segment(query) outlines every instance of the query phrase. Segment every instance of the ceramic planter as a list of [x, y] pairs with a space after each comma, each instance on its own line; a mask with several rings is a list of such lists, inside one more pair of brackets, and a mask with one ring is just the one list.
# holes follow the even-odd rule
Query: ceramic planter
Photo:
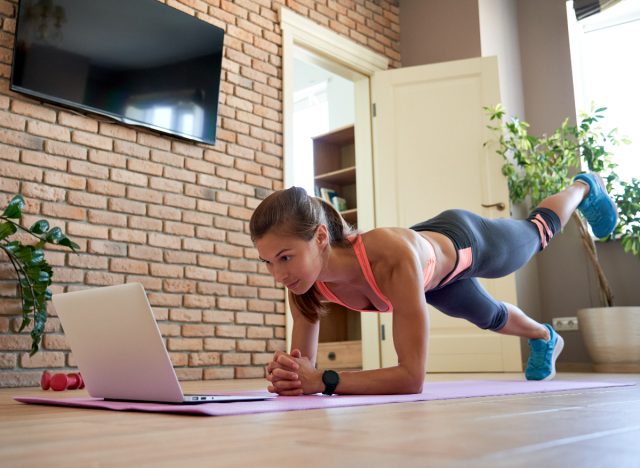
[[587, 308], [579, 310], [577, 314], [580, 328], [586, 348], [592, 360], [595, 372], [640, 372], [640, 306], [636, 307], [611, 307]]

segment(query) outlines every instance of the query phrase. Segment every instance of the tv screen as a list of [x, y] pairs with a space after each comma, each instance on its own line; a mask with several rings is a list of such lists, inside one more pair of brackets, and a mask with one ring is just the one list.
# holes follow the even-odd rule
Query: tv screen
[[192, 140], [213, 144], [215, 140], [224, 31], [220, 28], [154, 0], [20, 0], [11, 82], [11, 90], [76, 109], [98, 113], [128, 124], [138, 125]]

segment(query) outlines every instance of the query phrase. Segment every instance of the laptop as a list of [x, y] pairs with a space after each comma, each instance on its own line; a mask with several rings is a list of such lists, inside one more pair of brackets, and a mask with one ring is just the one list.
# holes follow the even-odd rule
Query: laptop
[[263, 400], [276, 397], [267, 393], [258, 395], [228, 394], [184, 394], [175, 373], [144, 289], [140, 283], [128, 283], [120, 285], [96, 288], [54, 295], [52, 299], [70, 347], [89, 393], [92, 397], [110, 400], [123, 400], [183, 404]]

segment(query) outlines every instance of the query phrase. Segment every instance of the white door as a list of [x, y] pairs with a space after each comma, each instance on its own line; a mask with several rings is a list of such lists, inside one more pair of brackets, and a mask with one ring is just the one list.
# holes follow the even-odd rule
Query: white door
[[[375, 111], [373, 122], [373, 159], [376, 226], [407, 226], [429, 218], [449, 208], [462, 208], [490, 218], [510, 216], [508, 210], [499, 211], [496, 207], [486, 208], [481, 204], [509, 203], [506, 181], [500, 171], [501, 159], [493, 150], [482, 146], [491, 137], [482, 108], [500, 102], [497, 59], [489, 57], [377, 72], [372, 79], [372, 99]], [[429, 306], [430, 323], [428, 368], [429, 372], [466, 372], [521, 371], [521, 363], [519, 339], [479, 329], [465, 320], [449, 317]], [[511, 276], [481, 283], [499, 300], [516, 303], [515, 278]], [[384, 368], [397, 362], [392, 340], [391, 314], [381, 314], [380, 319], [385, 332], [381, 342], [381, 363]]]

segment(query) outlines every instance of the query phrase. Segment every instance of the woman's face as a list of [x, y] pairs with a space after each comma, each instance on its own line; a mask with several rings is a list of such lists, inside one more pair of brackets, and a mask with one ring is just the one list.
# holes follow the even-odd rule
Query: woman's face
[[308, 241], [294, 236], [280, 234], [276, 232], [269, 232], [255, 242], [260, 258], [267, 266], [269, 272], [277, 282], [282, 284], [295, 294], [303, 294], [311, 288], [317, 279], [323, 267], [323, 255], [326, 245], [326, 228], [321, 224], [312, 239]]

